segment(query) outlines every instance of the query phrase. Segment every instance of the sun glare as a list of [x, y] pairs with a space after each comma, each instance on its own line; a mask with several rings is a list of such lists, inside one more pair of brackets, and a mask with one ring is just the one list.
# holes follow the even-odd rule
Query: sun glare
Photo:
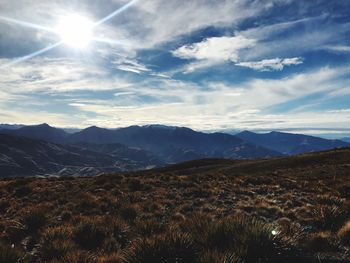
[[88, 47], [91, 41], [92, 37], [92, 32], [93, 24], [90, 20], [85, 17], [79, 15], [73, 14], [74, 15], [65, 16], [60, 20], [56, 30], [62, 41], [62, 42], [71, 47], [77, 49], [84, 49]]

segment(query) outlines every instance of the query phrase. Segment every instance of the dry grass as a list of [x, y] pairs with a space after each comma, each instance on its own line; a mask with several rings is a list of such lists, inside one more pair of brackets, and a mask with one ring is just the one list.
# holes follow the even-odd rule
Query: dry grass
[[178, 262], [220, 263], [255, 262], [350, 262], [347, 251], [350, 247], [350, 207], [349, 196], [350, 150], [345, 149], [296, 157], [269, 160], [245, 161], [211, 160], [196, 161], [158, 170], [125, 174], [113, 174], [90, 178], [20, 178], [0, 180], [0, 262], [64, 262], [124, 263], [139, 262], [167, 263]]

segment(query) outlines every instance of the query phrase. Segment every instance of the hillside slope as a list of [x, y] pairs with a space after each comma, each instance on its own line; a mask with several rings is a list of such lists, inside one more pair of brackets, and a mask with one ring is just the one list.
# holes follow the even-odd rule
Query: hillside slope
[[[124, 146], [114, 147], [115, 153], [106, 154], [106, 153], [91, 150], [92, 147], [81, 147], [55, 144], [21, 137], [0, 134], [0, 177], [18, 176], [59, 175], [96, 175], [103, 172], [142, 169], [144, 169], [151, 165], [162, 164], [150, 156], [145, 156], [141, 151], [130, 149]], [[121, 150], [122, 155], [115, 151]], [[136, 155], [137, 159], [133, 159]]]
[[124, 263], [137, 262], [197, 262], [201, 263], [216, 262], [316, 263], [320, 262], [337, 263], [350, 262], [349, 224], [350, 220], [350, 148], [265, 160], [233, 160], [211, 159], [191, 161], [164, 168], [138, 172], [105, 174], [97, 177], [8, 179], [0, 181], [0, 227], [0, 248], [7, 249], [14, 243], [16, 250], [10, 250], [14, 257], [26, 257], [33, 262], [78, 262], [116, 262]]

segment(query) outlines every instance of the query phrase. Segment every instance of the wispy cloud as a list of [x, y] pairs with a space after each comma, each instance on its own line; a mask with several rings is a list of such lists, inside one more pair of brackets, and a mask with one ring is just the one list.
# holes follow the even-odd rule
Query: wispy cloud
[[114, 61], [113, 64], [115, 64], [117, 69], [124, 71], [130, 72], [134, 73], [139, 74], [152, 71], [146, 67], [148, 66], [142, 64], [136, 60], [135, 59], [131, 59], [124, 57], [125, 58], [120, 58]]
[[325, 49], [331, 51], [338, 53], [350, 53], [350, 46], [340, 45], [334, 45], [330, 46], [326, 46]]
[[[348, 68], [322, 68], [308, 73], [298, 74], [280, 80], [270, 79], [255, 79], [239, 85], [231, 86], [221, 82], [208, 82], [205, 87], [193, 83], [174, 81], [160, 81], [156, 86], [145, 83], [137, 87], [133, 86], [117, 93], [125, 96], [112, 101], [107, 101], [86, 100], [72, 105], [82, 111], [97, 114], [97, 117], [88, 120], [111, 128], [114, 124], [121, 126], [134, 123], [147, 124], [160, 122], [171, 125], [186, 125], [198, 129], [210, 129], [230, 127], [253, 129], [264, 127], [269, 129], [301, 127], [308, 127], [312, 124], [316, 127], [327, 127], [327, 122], [331, 122], [334, 127], [344, 127], [344, 121], [350, 117], [347, 111], [336, 112], [332, 111], [313, 111], [312, 108], [302, 111], [296, 108], [284, 113], [272, 113], [267, 111], [271, 106], [276, 105], [321, 92], [326, 93], [331, 90], [338, 90], [343, 86], [336, 81], [341, 77], [347, 74]], [[141, 100], [137, 97], [146, 95], [158, 99], [151, 103]]]
[[[76, 90], [109, 90], [128, 85], [128, 82], [121, 77], [114, 76], [107, 70], [95, 63], [91, 63], [87, 60], [46, 58], [41, 57], [33, 59], [30, 61], [26, 61], [1, 70], [0, 75], [0, 87], [7, 87], [13, 93], [21, 93], [44, 92], [51, 93], [64, 92]], [[1, 60], [0, 63], [7, 63], [8, 60]]]
[[282, 59], [280, 58], [270, 59], [260, 60], [262, 61], [244, 62], [236, 63], [237, 66], [246, 67], [256, 70], [261, 71], [279, 71], [283, 70], [285, 66], [298, 65], [303, 63], [303, 62], [302, 58], [296, 57], [294, 58], [286, 58]]

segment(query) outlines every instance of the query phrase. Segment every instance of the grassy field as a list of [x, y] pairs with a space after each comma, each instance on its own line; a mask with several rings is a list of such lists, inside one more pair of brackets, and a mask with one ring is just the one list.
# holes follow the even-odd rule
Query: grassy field
[[0, 263], [25, 262], [110, 263], [114, 262], [135, 263], [181, 263], [196, 262], [201, 263], [276, 262], [350, 262], [349, 250], [350, 244], [350, 148], [293, 157], [264, 160], [246, 161], [220, 160], [202, 160], [184, 163], [163, 169], [125, 174], [109, 174], [96, 177], [68, 178], [17, 178], [0, 180]]

